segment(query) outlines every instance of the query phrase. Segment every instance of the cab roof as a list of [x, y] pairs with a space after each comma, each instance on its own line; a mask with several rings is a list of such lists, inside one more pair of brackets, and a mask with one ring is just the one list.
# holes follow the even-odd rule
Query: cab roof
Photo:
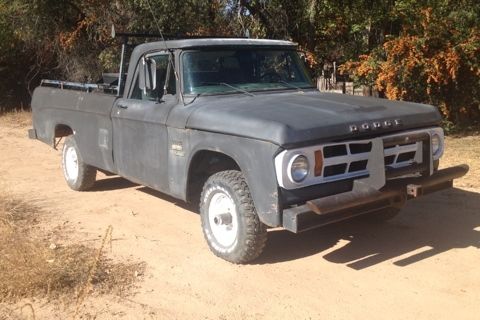
[[290, 41], [262, 39], [238, 38], [201, 38], [197, 39], [193, 39], [171, 40], [151, 42], [138, 45], [133, 51], [131, 57], [131, 61], [138, 61], [142, 55], [149, 52], [170, 49], [189, 49], [207, 47], [238, 47], [243, 46], [247, 47], [288, 48], [293, 49], [297, 47], [296, 43]]
[[268, 47], [273, 46], [292, 47], [296, 47], [296, 44], [290, 41], [280, 40], [259, 39], [241, 38], [200, 38], [196, 39], [187, 39], [171, 40], [151, 42], [136, 46], [139, 51], [148, 51], [157, 49], [165, 49], [165, 45], [169, 49], [178, 49], [193, 48], [209, 46], [259, 46]]

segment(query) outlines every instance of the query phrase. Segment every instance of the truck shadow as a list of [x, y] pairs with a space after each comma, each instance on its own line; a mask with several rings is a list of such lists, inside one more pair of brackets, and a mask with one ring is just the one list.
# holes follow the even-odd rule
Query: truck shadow
[[106, 191], [110, 191], [114, 190], [125, 189], [134, 187], [138, 185], [122, 177], [116, 176], [112, 177], [109, 177], [97, 180], [94, 185], [89, 191], [93, 192]]
[[164, 201], [170, 202], [183, 209], [192, 213], [199, 214], [199, 211], [197, 207], [193, 204], [187, 203], [183, 201], [168, 195], [156, 190], [150, 188], [148, 187], [142, 186], [138, 188], [135, 190], [142, 192], [160, 199]]
[[400, 266], [406, 266], [452, 249], [472, 247], [480, 248], [480, 193], [457, 189], [452, 189], [409, 202], [400, 215], [388, 222], [375, 224], [357, 219], [339, 223], [296, 235], [284, 230], [270, 230], [267, 246], [264, 253], [255, 263], [262, 264], [270, 264], [298, 259], [318, 254], [323, 254], [323, 258], [334, 263], [344, 264], [356, 270], [367, 268], [390, 259], [394, 260], [393, 264]]
[[111, 176], [103, 177], [97, 180], [92, 188], [87, 192], [94, 192], [111, 191], [130, 188], [147, 194], [153, 196], [162, 200], [170, 202], [183, 209], [198, 213], [198, 208], [192, 204], [186, 203], [182, 201], [168, 195], [145, 186], [140, 185], [136, 183], [130, 181], [120, 176]]

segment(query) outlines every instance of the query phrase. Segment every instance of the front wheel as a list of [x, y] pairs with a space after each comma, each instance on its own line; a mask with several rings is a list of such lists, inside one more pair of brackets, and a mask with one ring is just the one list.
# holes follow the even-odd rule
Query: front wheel
[[96, 168], [84, 163], [75, 140], [74, 136], [68, 136], [65, 141], [62, 153], [62, 166], [65, 180], [70, 188], [76, 191], [84, 191], [90, 189], [96, 181]]
[[204, 185], [201, 197], [200, 208], [202, 227], [205, 238], [212, 252], [219, 257], [228, 261], [235, 263], [246, 263], [258, 257], [262, 252], [266, 242], [267, 236], [266, 226], [260, 221], [255, 209], [247, 184], [243, 175], [240, 171], [232, 170], [228, 170], [219, 172], [211, 176]]

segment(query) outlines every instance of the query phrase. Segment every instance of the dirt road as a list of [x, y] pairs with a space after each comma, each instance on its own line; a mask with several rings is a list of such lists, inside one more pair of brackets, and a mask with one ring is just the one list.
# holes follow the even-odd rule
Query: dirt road
[[[128, 298], [108, 297], [87, 298], [84, 318], [119, 319], [480, 319], [480, 203], [479, 160], [475, 163], [471, 176], [458, 182], [456, 188], [409, 203], [401, 216], [383, 225], [350, 222], [333, 225], [299, 235], [272, 229], [264, 255], [253, 264], [244, 266], [233, 265], [217, 258], [210, 253], [201, 233], [199, 216], [167, 196], [119, 178], [100, 175], [95, 191], [81, 193], [71, 191], [63, 180], [60, 164], [60, 153], [41, 143], [26, 139], [26, 127], [0, 120], [0, 183], [14, 194], [20, 195], [45, 208], [49, 213], [45, 223], [71, 230], [67, 237], [51, 241], [91, 241], [95, 246], [106, 227], [112, 225], [114, 229], [113, 255], [123, 259], [145, 261], [147, 265], [144, 277], [134, 295]], [[62, 319], [62, 308], [34, 301], [38, 319], [55, 316]], [[468, 157], [478, 157], [480, 138], [470, 141], [478, 150], [467, 156], [453, 147], [447, 155], [447, 162], [469, 161]], [[451, 139], [448, 145], [464, 146]]]

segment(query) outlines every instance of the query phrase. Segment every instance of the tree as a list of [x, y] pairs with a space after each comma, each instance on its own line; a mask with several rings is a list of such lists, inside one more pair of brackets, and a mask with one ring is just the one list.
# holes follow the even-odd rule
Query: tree
[[[359, 60], [349, 62], [343, 67], [344, 71], [352, 73], [356, 82], [374, 86], [388, 98], [420, 102], [438, 105], [446, 120], [459, 124], [480, 118], [480, 24], [480, 5], [467, 1], [456, 2], [442, 1], [440, 5], [421, 9], [404, 5], [406, 1], [401, 1], [396, 9], [397, 14], [402, 15], [402, 10], [407, 10], [409, 19], [405, 24], [401, 35], [386, 41], [382, 46], [374, 50], [370, 54], [361, 56]], [[412, 7], [418, 10], [415, 16], [412, 11]]]
[[5, 76], [0, 79], [0, 105], [13, 105], [19, 100], [28, 103], [29, 94], [42, 78], [54, 78], [78, 81], [97, 81], [102, 71], [117, 72], [119, 60], [119, 42], [110, 38], [111, 24], [119, 31], [144, 32], [161, 32], [172, 35], [211, 35], [242, 36], [248, 33], [251, 37], [285, 39], [296, 41], [305, 52], [311, 66], [320, 72], [324, 64], [336, 61], [357, 83], [374, 87], [386, 97], [434, 104], [440, 107], [446, 119], [454, 122], [480, 118], [478, 107], [480, 99], [479, 51], [480, 3], [474, 0], [210, 0], [0, 0], [0, 69]]

